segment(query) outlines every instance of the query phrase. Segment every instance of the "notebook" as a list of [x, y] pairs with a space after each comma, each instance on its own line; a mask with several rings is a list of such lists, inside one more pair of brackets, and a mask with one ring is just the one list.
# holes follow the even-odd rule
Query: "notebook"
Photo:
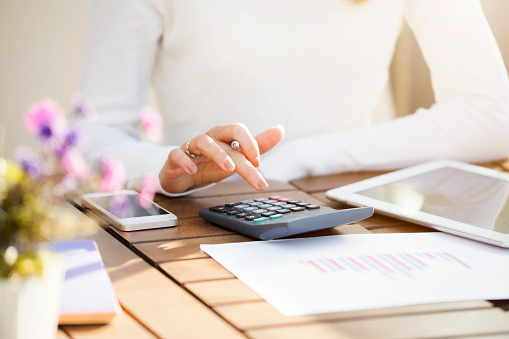
[[60, 311], [59, 324], [97, 324], [110, 322], [121, 310], [120, 306], [116, 297], [114, 291], [110, 278], [103, 264], [101, 256], [96, 244], [94, 241], [75, 241], [71, 242], [55, 242], [48, 244], [50, 249], [63, 255], [65, 263], [65, 267], [66, 271], [61, 300]]

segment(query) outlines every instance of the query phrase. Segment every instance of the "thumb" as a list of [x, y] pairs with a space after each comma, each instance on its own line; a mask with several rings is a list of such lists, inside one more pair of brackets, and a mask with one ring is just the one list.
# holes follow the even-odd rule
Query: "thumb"
[[281, 125], [277, 125], [270, 128], [256, 136], [255, 139], [257, 141], [260, 152], [262, 154], [268, 151], [281, 141], [285, 133], [285, 128]]

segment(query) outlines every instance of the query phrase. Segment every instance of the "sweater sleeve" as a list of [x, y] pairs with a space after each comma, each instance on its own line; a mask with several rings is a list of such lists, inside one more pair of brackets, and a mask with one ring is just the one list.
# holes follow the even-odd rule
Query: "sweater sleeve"
[[[478, 0], [408, 0], [404, 15], [418, 42], [430, 70], [436, 103], [428, 109], [420, 108], [413, 114], [365, 129], [307, 137], [284, 144], [262, 160], [262, 169], [272, 174], [271, 179], [288, 180], [308, 175], [318, 175], [346, 171], [371, 170], [390, 170], [434, 159], [448, 158], [469, 162], [480, 162], [500, 159], [509, 156], [509, 81], [501, 56]], [[300, 156], [294, 159], [292, 149], [299, 149]], [[290, 164], [290, 166], [278, 166], [276, 163]]]
[[[171, 150], [179, 146], [162, 146], [152, 143], [141, 141], [137, 130], [140, 120], [140, 110], [146, 103], [155, 59], [164, 27], [168, 22], [168, 12], [164, 7], [163, 1], [155, 0], [93, 0], [84, 47], [81, 86], [81, 91], [93, 107], [95, 114], [79, 123], [87, 136], [86, 155], [88, 162], [96, 165], [103, 154], [110, 154], [120, 159], [125, 166], [127, 178], [126, 186], [131, 189], [139, 189], [144, 177], [151, 176], [157, 178]], [[166, 192], [159, 186], [159, 193], [174, 196], [180, 195]]]

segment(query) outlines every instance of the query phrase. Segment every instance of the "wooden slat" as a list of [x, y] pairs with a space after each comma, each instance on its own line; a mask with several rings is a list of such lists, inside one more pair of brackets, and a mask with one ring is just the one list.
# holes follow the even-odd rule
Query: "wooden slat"
[[260, 296], [238, 279], [226, 279], [224, 280], [208, 281], [184, 284], [186, 287], [209, 306], [216, 306], [234, 303], [239, 303], [264, 300]]
[[242, 235], [234, 234], [230, 235], [209, 237], [176, 240], [157, 242], [153, 242], [134, 244], [134, 248], [139, 251], [148, 258], [151, 262], [156, 263], [178, 260], [204, 258], [209, 256], [200, 250], [200, 244], [218, 244], [250, 241], [254, 240]]
[[57, 331], [56, 339], [68, 339], [72, 338], [68, 336], [67, 333], [66, 334], [62, 328], [59, 328]]
[[371, 318], [382, 317], [439, 312], [475, 309], [493, 309], [492, 305], [488, 302], [484, 301], [475, 301], [443, 303], [398, 307], [357, 311], [342, 312], [300, 316], [285, 316], [278, 311], [266, 301], [258, 301], [248, 303], [219, 306], [214, 308], [216, 311], [238, 328], [244, 330], [267, 327], [309, 323], [319, 321], [342, 320], [353, 320], [363, 318]]
[[309, 193], [312, 192], [324, 191], [356, 182], [362, 180], [386, 173], [388, 171], [374, 171], [370, 172], [352, 172], [328, 175], [303, 178], [291, 181], [291, 184], [299, 189]]
[[[467, 338], [464, 339], [508, 339], [509, 337], [509, 332], [506, 332], [502, 334], [493, 334], [495, 335], [489, 334], [483, 334], [475, 336], [470, 336]], [[457, 338], [459, 337], [454, 337]]]
[[376, 213], [374, 215], [369, 218], [356, 222], [367, 229], [383, 227], [390, 227], [403, 225], [408, 224], [408, 222]]
[[353, 338], [365, 339], [382, 338], [400, 339], [433, 338], [457, 338], [465, 336], [476, 338], [488, 338], [487, 335], [494, 334], [509, 333], [509, 320], [499, 309], [486, 309], [484, 310], [474, 310], [413, 315], [336, 322], [312, 324], [299, 326], [288, 326], [254, 330], [246, 332], [249, 337], [257, 339], [283, 339], [318, 338], [322, 339]]
[[210, 236], [224, 235], [233, 234], [234, 232], [224, 228], [214, 225], [199, 217], [190, 217], [192, 218], [180, 219], [178, 221], [178, 225], [174, 227], [162, 228], [148, 230], [134, 231], [129, 232], [121, 231], [112, 226], [109, 228], [125, 242], [132, 244], [140, 242], [159, 241]]
[[487, 163], [477, 164], [480, 166], [485, 167], [499, 171], [505, 172], [509, 172], [509, 160], [507, 159], [501, 159], [499, 160]]
[[333, 228], [304, 233], [287, 237], [287, 239], [304, 238], [316, 237], [321, 236], [339, 235], [348, 234], [371, 234], [371, 232], [363, 227], [355, 223], [351, 224], [348, 224], [337, 226]]
[[327, 206], [332, 208], [339, 209], [351, 208], [352, 206], [342, 202], [338, 202], [330, 199], [326, 197], [326, 191], [321, 191], [317, 192], [309, 193], [309, 194], [318, 200], [322, 202], [323, 205]]
[[427, 227], [409, 223], [403, 223], [399, 225], [383, 226], [379, 226], [365, 227], [373, 233], [404, 233], [427, 232], [438, 232], [437, 230]]
[[64, 326], [64, 330], [74, 339], [86, 339], [90, 338], [95, 339], [113, 339], [117, 338], [121, 339], [125, 338], [142, 339], [148, 339], [157, 338], [154, 334], [147, 330], [141, 323], [137, 321], [128, 314], [124, 312], [118, 316], [112, 324], [104, 325]]
[[202, 259], [197, 259], [177, 261], [167, 262], [159, 264], [159, 267], [180, 283], [183, 284], [193, 282], [206, 281], [222, 279], [227, 279], [235, 277], [231, 273], [213, 259], [211, 258], [206, 258]]
[[505, 300], [490, 300], [491, 303], [496, 307], [498, 307], [506, 311], [509, 311], [509, 300], [507, 299]]

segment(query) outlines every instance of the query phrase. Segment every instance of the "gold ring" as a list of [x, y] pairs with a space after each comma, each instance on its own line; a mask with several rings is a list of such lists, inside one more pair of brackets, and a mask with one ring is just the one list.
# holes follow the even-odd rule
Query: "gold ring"
[[192, 158], [198, 158], [202, 156], [203, 155], [196, 155], [190, 152], [189, 149], [189, 145], [190, 141], [189, 140], [186, 144], [185, 151], [188, 156]]

